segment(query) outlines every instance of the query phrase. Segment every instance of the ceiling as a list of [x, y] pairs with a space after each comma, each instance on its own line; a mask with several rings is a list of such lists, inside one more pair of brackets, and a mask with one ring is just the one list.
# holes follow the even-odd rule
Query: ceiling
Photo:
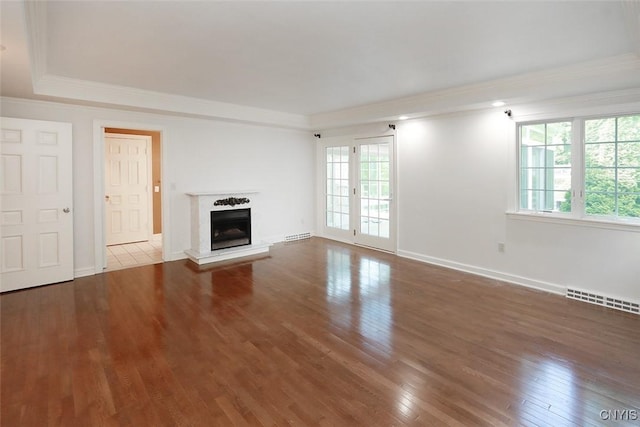
[[[637, 71], [640, 49], [639, 1], [525, 1], [413, 2], [391, 1], [294, 2], [100, 1], [61, 1], [35, 2], [1, 1], [1, 42], [3, 46], [0, 93], [4, 96], [72, 100], [234, 119], [279, 122], [300, 128], [353, 111], [367, 111], [360, 120], [388, 117], [410, 106], [412, 115], [428, 112], [427, 104], [456, 95], [460, 100], [431, 108], [444, 110], [489, 101], [503, 94], [519, 100], [534, 96], [530, 79], [567, 69], [573, 83], [577, 74], [585, 79], [582, 85], [568, 84], [560, 95], [576, 95], [586, 91], [615, 90], [640, 87], [640, 76], [625, 75], [605, 83], [602, 75], [585, 78], [579, 70], [600, 66], [619, 72], [621, 67]], [[500, 91], [500, 82], [520, 82], [520, 91]]]

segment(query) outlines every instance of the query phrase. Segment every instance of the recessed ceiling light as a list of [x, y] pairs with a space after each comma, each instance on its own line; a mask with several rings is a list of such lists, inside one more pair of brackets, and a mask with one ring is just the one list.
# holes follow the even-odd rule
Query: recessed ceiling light
[[497, 107], [501, 107], [505, 105], [506, 105], [506, 103], [502, 101], [496, 101], [492, 103], [492, 106]]
[[400, 116], [397, 118], [400, 120], [407, 120], [408, 118], [408, 116], [404, 115]]

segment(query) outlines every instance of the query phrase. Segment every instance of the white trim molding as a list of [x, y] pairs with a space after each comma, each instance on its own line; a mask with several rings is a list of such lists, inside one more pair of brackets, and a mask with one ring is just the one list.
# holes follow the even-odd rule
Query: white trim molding
[[473, 274], [480, 276], [534, 289], [561, 295], [565, 295], [566, 291], [566, 286], [562, 286], [557, 284], [536, 280], [493, 270], [429, 256], [409, 251], [399, 250], [397, 255], [401, 257], [423, 262]]
[[598, 93], [629, 90], [640, 87], [640, 56], [632, 53], [558, 68], [535, 72], [411, 96], [377, 103], [318, 114], [310, 116], [311, 127], [318, 131], [381, 121], [396, 121], [399, 115], [406, 115], [409, 119], [451, 113], [484, 109], [488, 108], [493, 100], [500, 99], [506, 102], [509, 107], [513, 105], [524, 105], [551, 99], [558, 99], [588, 93]]

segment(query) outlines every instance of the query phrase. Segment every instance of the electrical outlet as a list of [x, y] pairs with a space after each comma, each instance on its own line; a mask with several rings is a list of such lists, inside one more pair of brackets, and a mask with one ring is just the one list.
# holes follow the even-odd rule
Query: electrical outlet
[[504, 253], [505, 251], [505, 243], [503, 242], [499, 242], [498, 245], [498, 252]]

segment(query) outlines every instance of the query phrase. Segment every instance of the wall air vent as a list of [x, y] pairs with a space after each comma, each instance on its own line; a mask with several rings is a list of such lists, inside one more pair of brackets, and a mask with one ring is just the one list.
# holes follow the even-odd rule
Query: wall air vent
[[607, 307], [635, 314], [640, 314], [640, 304], [636, 302], [627, 301], [595, 293], [582, 290], [568, 288], [567, 291], [566, 297], [572, 299]]
[[284, 240], [285, 242], [289, 242], [307, 239], [311, 238], [311, 234], [308, 232], [306, 233], [296, 234], [285, 236]]

